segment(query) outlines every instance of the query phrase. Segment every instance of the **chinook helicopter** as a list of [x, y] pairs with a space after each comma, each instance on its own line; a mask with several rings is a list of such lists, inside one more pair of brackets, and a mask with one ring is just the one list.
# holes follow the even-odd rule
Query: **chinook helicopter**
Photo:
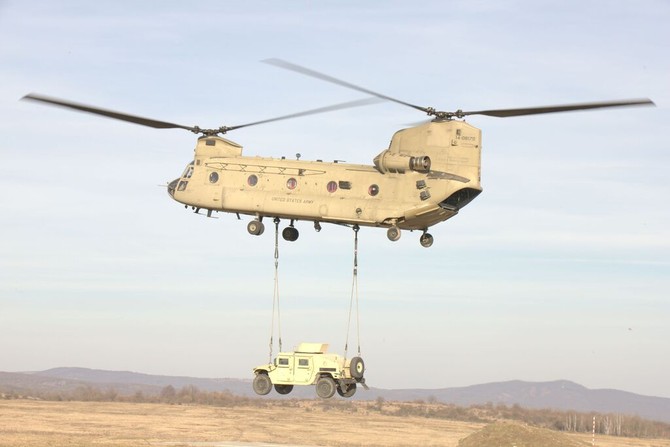
[[[481, 130], [462, 120], [469, 115], [506, 117], [624, 106], [655, 105], [650, 99], [640, 99], [509, 109], [446, 112], [405, 102], [292, 63], [277, 59], [269, 59], [262, 62], [368, 94], [369, 98], [236, 126], [222, 126], [216, 129], [204, 129], [145, 118], [36, 94], [27, 94], [23, 99], [37, 101], [160, 129], [183, 129], [201, 135], [196, 142], [194, 159], [189, 163], [181, 176], [167, 184], [169, 196], [198, 213], [206, 209], [208, 218], [217, 211], [253, 216], [246, 228], [251, 235], [261, 235], [264, 231], [263, 218], [286, 219], [291, 223], [281, 232], [286, 241], [295, 241], [300, 236], [294, 222], [310, 221], [319, 232], [323, 223], [386, 228], [388, 240], [398, 241], [402, 230], [421, 230], [420, 243], [425, 248], [434, 244], [429, 228], [454, 216], [481, 193]], [[426, 113], [432, 120], [399, 131], [394, 134], [388, 147], [375, 157], [372, 165], [316, 161], [294, 160], [242, 155], [242, 146], [221, 136], [235, 129], [286, 119], [365, 105], [382, 101], [394, 102]]]

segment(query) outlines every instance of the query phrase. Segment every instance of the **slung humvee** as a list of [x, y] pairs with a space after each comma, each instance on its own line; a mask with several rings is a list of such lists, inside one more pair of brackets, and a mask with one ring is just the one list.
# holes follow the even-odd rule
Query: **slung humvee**
[[354, 396], [358, 383], [367, 389], [364, 376], [365, 367], [362, 357], [355, 357], [348, 359], [340, 355], [327, 353], [328, 344], [320, 343], [301, 343], [294, 352], [282, 352], [277, 355], [274, 362], [256, 367], [253, 371], [255, 375], [253, 386], [254, 391], [261, 396], [269, 393], [274, 385], [275, 390], [280, 394], [289, 394], [293, 389], [294, 385], [316, 385], [316, 392], [319, 397], [326, 399], [331, 397], [337, 392], [340, 396], [348, 398]]

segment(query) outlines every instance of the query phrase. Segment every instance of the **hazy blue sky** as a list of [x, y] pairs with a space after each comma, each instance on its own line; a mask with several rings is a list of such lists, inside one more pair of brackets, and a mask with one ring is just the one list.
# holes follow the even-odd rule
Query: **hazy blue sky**
[[[273, 285], [273, 231], [252, 238], [234, 215], [218, 214], [218, 220], [197, 216], [170, 199], [162, 185], [178, 176], [192, 157], [196, 136], [181, 130], [159, 130], [17, 100], [30, 91], [202, 128], [238, 124], [360, 98], [364, 95], [258, 62], [277, 56], [413, 103], [449, 110], [469, 110], [650, 97], [658, 108], [632, 108], [511, 118], [470, 117], [469, 122], [483, 130], [482, 195], [455, 218], [430, 230], [436, 241], [431, 249], [420, 248], [417, 233], [405, 233], [398, 243], [388, 242], [384, 230], [361, 229], [359, 279], [362, 345], [370, 385], [380, 387], [449, 387], [515, 379], [535, 381], [570, 379], [591, 388], [613, 388], [670, 398], [670, 215], [669, 206], [670, 3], [666, 1], [495, 1], [149, 2], [0, 1], [0, 370], [21, 371], [73, 366], [173, 375], [251, 378], [251, 367], [267, 361]], [[280, 284], [284, 349], [303, 341], [330, 342], [334, 351], [343, 351], [352, 272], [352, 231], [328, 225], [318, 235], [304, 222], [298, 242], [281, 244]], [[424, 117], [410, 108], [388, 103], [239, 130], [227, 136], [244, 146], [246, 155], [301, 157], [371, 164], [395, 131]]]

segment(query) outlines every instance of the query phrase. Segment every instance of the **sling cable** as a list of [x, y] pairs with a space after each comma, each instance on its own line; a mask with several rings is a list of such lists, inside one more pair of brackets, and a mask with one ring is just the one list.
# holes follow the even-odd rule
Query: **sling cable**
[[[351, 332], [351, 324], [352, 316], [355, 311], [356, 338], [357, 346], [357, 357], [361, 357], [360, 328], [359, 301], [358, 284], [358, 233], [360, 229], [358, 225], [353, 225], [354, 236], [354, 249], [353, 272], [352, 284], [346, 334], [345, 340], [344, 355], [345, 359], [347, 358], [349, 343], [349, 336]], [[280, 303], [279, 288], [279, 238], [278, 240], [280, 218], [274, 218], [275, 228], [274, 267], [274, 283], [271, 326], [269, 344], [269, 362], [272, 363], [272, 358], [274, 346], [275, 322], [277, 327], [278, 343], [279, 352], [282, 352], [281, 325]]]
[[278, 344], [279, 352], [282, 352], [281, 328], [279, 293], [278, 264], [279, 262], [279, 245], [278, 240], [280, 219], [276, 217], [274, 220], [275, 228], [275, 239], [274, 262], [274, 287], [273, 298], [271, 326], [269, 345], [269, 363], [272, 363], [273, 348], [274, 344], [275, 322], [275, 315], [277, 322]]

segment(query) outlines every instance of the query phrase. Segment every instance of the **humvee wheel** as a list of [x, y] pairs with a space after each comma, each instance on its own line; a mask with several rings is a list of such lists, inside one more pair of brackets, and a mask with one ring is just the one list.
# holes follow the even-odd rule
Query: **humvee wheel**
[[338, 383], [337, 389], [337, 393], [341, 396], [347, 398], [348, 398], [352, 397], [355, 393], [357, 388], [356, 383], [351, 383], [346, 387], [346, 391], [343, 391], [340, 385]]
[[285, 395], [290, 393], [293, 389], [293, 385], [287, 385], [275, 384], [274, 386], [275, 390], [278, 394]]
[[361, 357], [352, 357], [350, 364], [350, 373], [352, 378], [358, 379], [362, 379], [364, 375], [365, 368], [363, 360]]
[[320, 378], [319, 378], [316, 384], [316, 392], [319, 397], [325, 399], [331, 398], [335, 393], [337, 387], [333, 379], [329, 376], [325, 376]]
[[267, 374], [263, 373], [257, 373], [253, 381], [253, 388], [256, 393], [260, 395], [266, 395], [270, 392], [272, 388], [272, 384], [271, 380]]

